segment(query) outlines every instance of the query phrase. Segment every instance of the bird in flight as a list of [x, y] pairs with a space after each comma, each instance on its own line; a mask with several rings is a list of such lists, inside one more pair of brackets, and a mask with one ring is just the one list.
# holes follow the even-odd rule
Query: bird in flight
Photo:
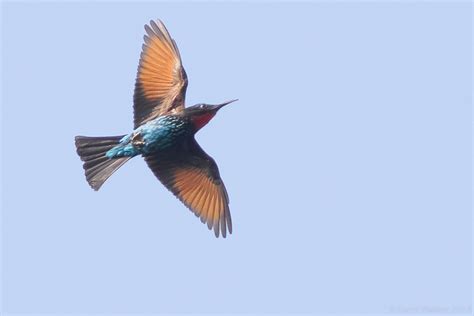
[[87, 182], [94, 190], [98, 190], [111, 175], [131, 158], [140, 155], [144, 158], [149, 167], [164, 186], [168, 189], [211, 229], [218, 238], [220, 232], [225, 239], [227, 232], [232, 233], [232, 223], [229, 208], [229, 198], [215, 161], [199, 145], [193, 136], [213, 118], [220, 109], [235, 100], [215, 105], [201, 103], [185, 108], [185, 95], [188, 81], [177, 46], [162, 22], [152, 20], [145, 28], [146, 33], [138, 67], [134, 93], [134, 129], [130, 134], [117, 136], [101, 137], [75, 136], [77, 152], [83, 162]]

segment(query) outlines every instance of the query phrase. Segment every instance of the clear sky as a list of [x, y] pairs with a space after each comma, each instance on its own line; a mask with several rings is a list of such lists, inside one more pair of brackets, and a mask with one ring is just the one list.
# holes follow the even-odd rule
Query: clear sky
[[[142, 2], [2, 3], [2, 304], [3, 312], [62, 313], [288, 313], [449, 312], [469, 312], [472, 293], [471, 141], [472, 63], [471, 2], [327, 2], [288, 3]], [[230, 196], [235, 234], [220, 240], [158, 182], [140, 157], [125, 165], [96, 193], [85, 182], [81, 162], [75, 152], [74, 135], [122, 135], [132, 129], [132, 94], [145, 23], [154, 18], [162, 19], [178, 44], [189, 79], [187, 104], [241, 99], [223, 110], [196, 137], [204, 149], [216, 159]]]

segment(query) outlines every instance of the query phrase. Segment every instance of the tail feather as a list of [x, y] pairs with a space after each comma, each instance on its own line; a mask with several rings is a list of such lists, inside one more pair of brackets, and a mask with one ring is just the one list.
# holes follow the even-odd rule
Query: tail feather
[[92, 188], [97, 191], [110, 176], [132, 157], [128, 157], [109, 159], [106, 155], [105, 157], [106, 152], [118, 144], [123, 137], [123, 136], [99, 137], [95, 137], [75, 136], [75, 143], [77, 152], [84, 164], [83, 165], [85, 172], [86, 179]]

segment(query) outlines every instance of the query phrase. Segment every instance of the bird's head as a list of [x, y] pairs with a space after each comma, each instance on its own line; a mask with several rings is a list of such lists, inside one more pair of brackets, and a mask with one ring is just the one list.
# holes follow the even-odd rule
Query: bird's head
[[238, 101], [236, 99], [215, 105], [205, 104], [203, 103], [194, 105], [190, 107], [186, 108], [184, 114], [189, 117], [194, 126], [196, 132], [197, 131], [207, 124], [215, 115], [219, 109], [233, 102]]

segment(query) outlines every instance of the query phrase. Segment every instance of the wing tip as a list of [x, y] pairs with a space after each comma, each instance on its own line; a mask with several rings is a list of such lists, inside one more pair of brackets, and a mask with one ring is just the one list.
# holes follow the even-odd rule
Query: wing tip
[[145, 25], [145, 29], [147, 33], [152, 32], [152, 34], [156, 35], [157, 36], [166, 38], [168, 41], [172, 41], [170, 34], [162, 20], [158, 18], [155, 20], [151, 19], [149, 23]]

